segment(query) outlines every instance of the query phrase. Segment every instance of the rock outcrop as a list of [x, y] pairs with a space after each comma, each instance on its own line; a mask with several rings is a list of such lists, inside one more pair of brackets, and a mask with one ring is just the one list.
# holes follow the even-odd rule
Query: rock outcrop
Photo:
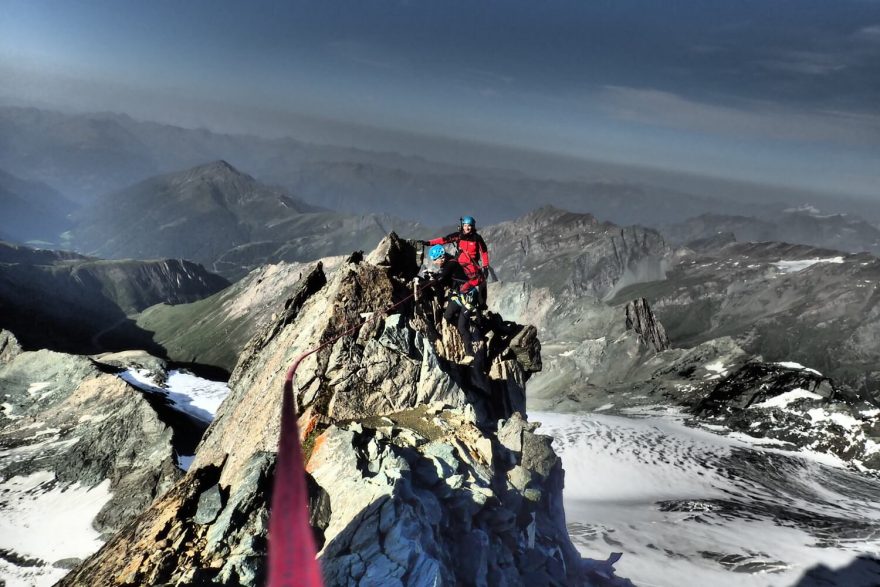
[[846, 397], [836, 388], [831, 380], [818, 372], [793, 363], [767, 363], [755, 360], [744, 364], [717, 383], [695, 407], [694, 413], [702, 419], [754, 437], [776, 440], [786, 445], [832, 455], [853, 468], [880, 470], [880, 410], [869, 403]]
[[[89, 549], [88, 542], [113, 535], [182, 477], [175, 460], [175, 429], [163, 416], [162, 407], [90, 358], [43, 351], [20, 352], [0, 364], [0, 479], [3, 485], [0, 506], [4, 511], [4, 528], [17, 543], [1, 545], [12, 565], [17, 566], [11, 555], [30, 559], [28, 576], [59, 577], [78, 561], [70, 559], [90, 555], [100, 544]], [[41, 516], [29, 521], [28, 507], [40, 508]], [[65, 520], [55, 529], [56, 517]], [[71, 545], [50, 546], [70, 540]], [[71, 536], [53, 536], [57, 531]], [[78, 538], [77, 532], [92, 536]], [[76, 514], [93, 508], [92, 513]]]
[[[278, 314], [288, 311], [279, 302], [279, 296], [294, 287], [304, 274], [312, 270], [315, 263], [289, 263], [281, 262], [256, 269], [231, 286], [204, 299], [185, 304], [156, 304], [138, 315], [136, 323], [139, 328], [153, 333], [153, 340], [164, 348], [168, 360], [219, 368], [226, 372], [226, 378], [232, 372], [245, 345], [269, 324], [283, 325]], [[323, 272], [329, 273], [342, 263], [344, 257], [330, 257], [321, 260]]]
[[626, 320], [626, 329], [634, 331], [639, 337], [642, 342], [657, 352], [667, 350], [671, 345], [664, 329], [652, 311], [648, 302], [645, 298], [639, 298], [626, 304], [625, 308]]
[[[456, 330], [442, 322], [440, 298], [412, 281], [418, 269], [415, 248], [392, 235], [366, 260], [355, 254], [327, 280], [318, 265], [291, 290], [285, 311], [251, 340], [230, 380], [231, 392], [205, 436], [187, 476], [100, 551], [65, 578], [61, 585], [166, 584], [260, 584], [264, 576], [269, 496], [279, 429], [280, 391], [286, 369], [300, 353], [326, 343], [302, 362], [296, 378], [300, 428], [312, 497], [311, 516], [328, 585], [492, 585], [591, 584], [591, 566], [579, 558], [566, 534], [562, 504], [563, 470], [548, 437], [537, 433], [524, 414], [524, 384], [541, 363], [535, 332], [491, 314], [484, 327], [487, 338], [475, 348], [479, 360], [469, 367], [459, 362], [464, 353]], [[612, 577], [605, 584], [625, 584]], [[416, 286], [417, 300], [408, 299]]]
[[22, 351], [21, 347], [13, 334], [7, 330], [0, 330], [0, 365], [8, 363], [17, 355]]

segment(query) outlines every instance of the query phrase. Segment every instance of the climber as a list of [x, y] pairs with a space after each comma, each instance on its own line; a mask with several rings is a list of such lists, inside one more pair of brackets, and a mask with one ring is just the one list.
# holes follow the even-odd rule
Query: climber
[[439, 272], [433, 283], [449, 289], [451, 293], [444, 312], [444, 319], [451, 324], [455, 321], [462, 340], [465, 356], [461, 363], [468, 366], [474, 361], [473, 342], [470, 330], [470, 318], [478, 311], [478, 287], [485, 281], [481, 272], [474, 269], [472, 265], [465, 265], [448, 255], [441, 244], [435, 244], [429, 250], [427, 255]]
[[487, 245], [481, 236], [477, 233], [475, 219], [470, 216], [464, 216], [460, 218], [459, 231], [445, 236], [426, 241], [420, 241], [423, 246], [441, 245], [451, 243], [457, 246], [457, 260], [464, 267], [473, 267], [473, 271], [482, 273], [484, 278], [478, 289], [479, 293], [479, 307], [485, 310], [487, 297], [486, 286], [486, 278], [490, 271]]

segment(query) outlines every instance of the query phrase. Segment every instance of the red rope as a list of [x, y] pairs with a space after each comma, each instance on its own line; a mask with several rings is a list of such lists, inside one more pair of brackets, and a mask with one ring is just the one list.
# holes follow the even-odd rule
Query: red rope
[[425, 285], [389, 307], [314, 348], [298, 356], [288, 370], [284, 381], [280, 432], [269, 524], [268, 587], [322, 587], [323, 583], [319, 565], [316, 559], [317, 551], [309, 522], [308, 501], [302, 450], [300, 443], [294, 408], [293, 383], [297, 369], [304, 359], [336, 342], [343, 337], [353, 333], [372, 321], [398, 307], [435, 282], [429, 281]]

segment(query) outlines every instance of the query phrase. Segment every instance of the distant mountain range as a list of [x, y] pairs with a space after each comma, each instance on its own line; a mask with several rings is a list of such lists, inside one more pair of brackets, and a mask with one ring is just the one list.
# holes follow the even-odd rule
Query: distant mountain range
[[358, 249], [372, 248], [391, 229], [406, 236], [427, 232], [416, 224], [385, 215], [354, 215], [333, 212], [310, 205], [280, 189], [270, 187], [239, 171], [223, 160], [185, 170], [148, 179], [123, 190], [105, 195], [77, 212], [68, 245], [87, 254], [108, 258], [184, 258], [200, 263], [233, 280], [261, 265], [281, 261], [308, 260]]
[[740, 242], [788, 242], [844, 251], [880, 253], [880, 229], [861, 218], [843, 214], [823, 214], [811, 207], [801, 207], [759, 217], [710, 214], [703, 214], [661, 229], [667, 239], [676, 244], [686, 244], [690, 242], [715, 238], [726, 233], [732, 235]]
[[47, 183], [79, 203], [89, 203], [101, 196], [157, 175], [166, 174], [221, 159], [267, 183], [284, 187], [309, 204], [353, 214], [384, 213], [434, 226], [453, 224], [461, 214], [475, 215], [482, 226], [513, 219], [547, 203], [621, 224], [661, 225], [675, 223], [697, 214], [763, 215], [808, 202], [831, 209], [856, 213], [873, 222], [880, 222], [880, 206], [874, 202], [819, 195], [703, 177], [693, 177], [585, 161], [580, 165], [567, 160], [562, 173], [551, 155], [531, 154], [534, 161], [546, 161], [544, 174], [536, 173], [542, 166], [531, 165], [527, 172], [516, 163], [530, 154], [511, 155], [509, 165], [457, 165], [394, 153], [306, 143], [292, 138], [276, 139], [224, 134], [139, 121], [122, 114], [67, 114], [30, 108], [0, 107], [0, 167], [18, 176]]

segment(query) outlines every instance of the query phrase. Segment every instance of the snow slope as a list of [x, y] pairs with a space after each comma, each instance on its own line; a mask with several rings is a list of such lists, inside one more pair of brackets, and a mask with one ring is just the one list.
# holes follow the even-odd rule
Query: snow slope
[[[532, 412], [530, 420], [544, 423], [540, 431], [552, 435], [566, 471], [565, 507], [570, 534], [584, 556], [595, 556], [611, 547], [623, 553], [616, 572], [642, 587], [703, 585], [724, 586], [786, 586], [796, 584], [807, 570], [821, 564], [836, 570], [851, 564], [859, 554], [880, 552], [880, 480], [821, 462], [810, 456], [761, 446], [745, 437], [725, 437], [684, 426], [682, 417], [670, 414], [631, 418], [599, 414], [564, 415]], [[845, 586], [880, 585], [880, 575], [865, 572], [863, 577], [847, 576]]]

